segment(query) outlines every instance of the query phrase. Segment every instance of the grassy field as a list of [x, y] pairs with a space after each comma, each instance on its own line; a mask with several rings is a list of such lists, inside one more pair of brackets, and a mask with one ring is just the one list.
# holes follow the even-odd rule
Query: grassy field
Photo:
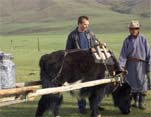
[[[38, 62], [40, 58], [43, 54], [49, 53], [56, 50], [63, 49], [65, 48], [66, 38], [67, 38], [67, 34], [63, 34], [65, 35], [42, 35], [36, 36], [38, 35], [18, 36], [1, 36], [0, 39], [0, 50], [5, 52], [12, 53], [14, 57], [14, 61], [16, 64], [16, 68], [17, 82], [31, 81], [35, 80], [39, 80], [39, 71]], [[37, 102], [39, 98], [38, 97], [35, 101], [26, 103], [8, 106], [9, 107], [4, 107], [0, 108], [0, 117], [33, 117], [37, 106]], [[98, 34], [96, 35], [98, 39], [102, 41], [107, 43], [109, 49], [110, 48], [118, 58], [120, 51], [124, 38], [127, 36], [127, 32], [123, 33], [116, 33], [102, 34]], [[85, 115], [80, 115], [77, 111], [77, 109], [76, 98], [70, 96], [69, 94], [65, 93], [64, 96], [65, 97], [64, 102], [61, 109], [61, 113], [62, 117], [88, 117], [90, 113], [90, 111]], [[117, 108], [113, 107], [112, 104], [111, 98], [110, 96], [105, 98], [102, 104], [103, 106], [106, 110], [101, 112], [103, 117], [127, 117], [123, 115], [122, 115]], [[131, 108], [132, 111], [129, 117], [151, 117], [151, 92], [149, 92], [146, 98], [146, 102], [147, 110], [143, 111], [138, 109]], [[151, 46], [151, 37], [150, 33], [142, 33], [148, 38], [150, 44]], [[37, 43], [38, 43], [37, 39], [39, 38], [40, 44], [40, 51], [38, 51]], [[45, 116], [48, 117], [48, 113], [45, 113]], [[52, 116], [51, 113], [50, 116]]]

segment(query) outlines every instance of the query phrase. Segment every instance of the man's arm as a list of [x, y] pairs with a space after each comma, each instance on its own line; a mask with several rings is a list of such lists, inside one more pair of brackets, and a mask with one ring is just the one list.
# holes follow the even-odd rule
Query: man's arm
[[148, 42], [146, 38], [145, 44], [146, 52], [146, 57], [147, 67], [146, 69], [147, 71], [146, 70], [147, 74], [148, 86], [148, 90], [151, 90], [151, 50]]
[[151, 72], [147, 72], [147, 76], [148, 84], [148, 90], [151, 90]]
[[96, 38], [95, 34], [90, 30], [88, 29], [86, 32], [87, 37], [88, 39], [89, 47], [91, 48], [97, 46], [99, 42], [98, 41]]
[[151, 72], [151, 50], [148, 42], [146, 38], [145, 44], [146, 52], [146, 56], [147, 68], [147, 72]]
[[66, 50], [69, 49], [74, 49], [74, 45], [73, 40], [71, 34], [71, 32], [68, 36], [66, 44]]
[[122, 69], [123, 66], [124, 68], [127, 60], [127, 56], [126, 51], [127, 47], [126, 44], [127, 46], [126, 39], [123, 43], [123, 44], [120, 55], [119, 60], [119, 64]]

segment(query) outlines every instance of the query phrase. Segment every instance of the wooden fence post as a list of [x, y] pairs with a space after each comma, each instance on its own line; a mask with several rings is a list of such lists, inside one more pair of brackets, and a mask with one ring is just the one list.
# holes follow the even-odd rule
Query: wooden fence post
[[12, 48], [13, 40], [11, 40], [10, 51]]
[[39, 38], [38, 36], [37, 41], [38, 53], [40, 50], [40, 45]]

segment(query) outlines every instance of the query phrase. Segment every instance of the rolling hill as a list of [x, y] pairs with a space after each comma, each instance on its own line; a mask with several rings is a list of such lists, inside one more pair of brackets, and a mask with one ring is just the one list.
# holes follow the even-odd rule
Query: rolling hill
[[90, 18], [90, 26], [96, 33], [100, 33], [121, 32], [127, 30], [126, 28], [130, 20], [135, 19], [139, 19], [142, 25], [144, 31], [151, 31], [151, 0], [0, 0], [0, 35], [23, 34], [32, 34], [47, 33], [51, 34], [58, 33], [66, 33], [73, 29], [76, 25], [76, 20], [79, 15], [88, 15]]

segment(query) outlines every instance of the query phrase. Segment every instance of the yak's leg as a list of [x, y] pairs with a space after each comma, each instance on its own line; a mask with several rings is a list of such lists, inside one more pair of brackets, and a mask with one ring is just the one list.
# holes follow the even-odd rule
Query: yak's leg
[[101, 117], [101, 115], [99, 113], [99, 105], [98, 104], [100, 103], [101, 99], [102, 96], [100, 95], [102, 95], [101, 92], [100, 86], [99, 86], [95, 87], [95, 89], [93, 91], [93, 92], [89, 98], [89, 102], [91, 111], [91, 117]]
[[54, 103], [53, 111], [54, 117], [60, 117], [59, 114], [60, 106], [63, 100], [63, 95], [59, 95], [57, 94], [54, 101], [56, 101], [55, 105]]
[[91, 96], [90, 95], [89, 100], [91, 112], [91, 117], [99, 117], [99, 115], [98, 102], [99, 102], [97, 98], [99, 96], [93, 96], [95, 95]]
[[48, 94], [50, 95], [46, 95], [42, 96], [39, 102], [38, 107], [36, 113], [36, 115], [34, 116], [38, 117], [42, 117], [42, 116], [46, 110], [50, 110], [48, 109], [52, 110], [54, 117], [59, 117], [59, 108], [63, 98], [62, 94], [61, 96], [58, 94]]
[[102, 87], [100, 90], [100, 103], [98, 105], [99, 111], [101, 111], [105, 110], [101, 105], [101, 103], [106, 94], [106, 85], [102, 85], [101, 87]]
[[43, 95], [39, 101], [38, 106], [37, 108], [35, 117], [42, 117], [43, 113], [45, 112], [47, 108], [45, 102], [45, 97]]
[[59, 109], [60, 111], [59, 106], [57, 106], [53, 108], [55, 109], [53, 111], [54, 117], [60, 117], [59, 114]]

